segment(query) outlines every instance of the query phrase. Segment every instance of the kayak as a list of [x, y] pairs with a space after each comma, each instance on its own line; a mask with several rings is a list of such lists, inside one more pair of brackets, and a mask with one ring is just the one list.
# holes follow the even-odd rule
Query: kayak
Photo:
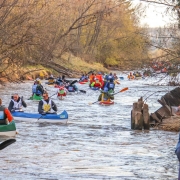
[[90, 87], [90, 89], [95, 91], [101, 89], [98, 87]]
[[42, 96], [37, 96], [35, 93], [32, 97], [31, 96], [29, 100], [41, 100], [42, 98]]
[[42, 123], [44, 122], [51, 123], [61, 123], [66, 124], [68, 120], [68, 115], [66, 111], [65, 110], [60, 114], [50, 114], [42, 115], [37, 113], [33, 113], [19, 112], [13, 112], [12, 114], [15, 120], [20, 121], [30, 121]]
[[114, 101], [100, 101], [99, 104], [102, 105], [110, 105], [114, 104]]
[[16, 128], [15, 123], [13, 120], [12, 122], [6, 125], [0, 125], [0, 136], [15, 136], [16, 134]]

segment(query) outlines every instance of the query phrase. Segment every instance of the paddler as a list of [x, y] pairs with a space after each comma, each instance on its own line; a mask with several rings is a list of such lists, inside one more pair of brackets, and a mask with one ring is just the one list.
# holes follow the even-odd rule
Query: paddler
[[7, 122], [11, 122], [13, 119], [13, 115], [12, 117], [10, 110], [9, 112], [8, 108], [4, 107], [2, 104], [2, 100], [0, 98], [0, 125], [5, 125], [9, 123]]
[[101, 84], [101, 87], [104, 86], [103, 77], [101, 72], [98, 72], [98, 73], [95, 78], [98, 79]]
[[68, 91], [69, 92], [73, 92], [78, 91], [78, 88], [75, 84], [67, 83], [65, 87]]
[[38, 112], [41, 114], [46, 114], [51, 113], [52, 108], [55, 112], [56, 114], [57, 110], [57, 107], [55, 103], [50, 99], [47, 92], [45, 90], [43, 94], [43, 98], [39, 103], [38, 108]]
[[114, 93], [115, 84], [113, 79], [110, 79], [109, 82], [106, 83], [105, 87], [108, 88], [108, 92], [113, 93]]
[[93, 72], [89, 77], [90, 81], [90, 86], [92, 82], [93, 82], [95, 78], [95, 76]]
[[91, 83], [90, 87], [96, 87], [101, 88], [102, 86], [101, 81], [100, 83], [99, 79], [94, 78], [96, 79]]
[[61, 82], [58, 87], [57, 90], [57, 94], [58, 98], [60, 96], [66, 96], [66, 95], [68, 91], [65, 87], [62, 82]]
[[179, 167], [178, 180], [180, 180], [180, 135], [179, 133], [179, 138], [178, 142], [176, 146], [175, 152], [177, 156], [179, 163]]
[[37, 96], [42, 96], [42, 95], [44, 91], [44, 89], [42, 85], [41, 84], [39, 79], [37, 79], [32, 87], [32, 97], [35, 93]]
[[131, 80], [131, 79], [135, 79], [135, 77], [132, 73], [131, 71], [129, 75], [128, 74], [128, 79]]
[[55, 82], [55, 80], [52, 74], [51, 74], [49, 78], [48, 79], [48, 84], [54, 84]]
[[118, 78], [115, 72], [114, 75], [113, 75], [115, 80], [118, 80]]
[[18, 111], [22, 111], [22, 107], [25, 107], [26, 109], [27, 105], [24, 100], [22, 95], [21, 99], [17, 93], [16, 93], [10, 98], [12, 98], [10, 102], [8, 107], [9, 111], [13, 112]]
[[98, 101], [107, 101], [114, 100], [114, 95], [110, 93], [112, 92], [109, 92], [107, 87], [106, 86], [102, 92], [101, 90], [101, 93], [98, 98]]

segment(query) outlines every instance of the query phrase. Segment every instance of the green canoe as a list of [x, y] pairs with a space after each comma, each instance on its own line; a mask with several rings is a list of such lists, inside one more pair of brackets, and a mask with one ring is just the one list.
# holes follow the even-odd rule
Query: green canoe
[[14, 121], [13, 121], [7, 125], [0, 125], [0, 136], [15, 136], [16, 134], [16, 126]]
[[35, 93], [31, 98], [30, 96], [30, 100], [41, 100], [42, 98], [42, 96], [37, 96]]

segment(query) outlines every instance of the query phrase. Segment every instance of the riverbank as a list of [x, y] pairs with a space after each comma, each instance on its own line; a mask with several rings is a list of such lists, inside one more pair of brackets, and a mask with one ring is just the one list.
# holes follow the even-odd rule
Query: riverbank
[[180, 116], [178, 115], [174, 116], [172, 116], [168, 118], [164, 119], [163, 119], [162, 123], [158, 125], [158, 129], [160, 130], [169, 131], [179, 132], [180, 130]]
[[32, 80], [38, 78], [44, 79], [45, 78], [52, 74], [56, 77], [64, 75], [68, 78], [80, 78], [81, 75], [87, 73], [92, 70], [96, 72], [109, 72], [109, 70], [104, 67], [103, 64], [97, 63], [89, 63], [78, 57], [71, 55], [69, 58], [69, 54], [64, 54], [61, 59], [55, 59], [50, 62], [43, 62], [40, 64], [36, 64], [36, 62], [31, 62], [31, 64], [28, 64], [21, 67], [16, 67], [16, 69], [13, 67], [6, 70], [1, 74], [0, 80], [0, 84], [2, 84], [6, 82], [20, 82], [26, 80]]

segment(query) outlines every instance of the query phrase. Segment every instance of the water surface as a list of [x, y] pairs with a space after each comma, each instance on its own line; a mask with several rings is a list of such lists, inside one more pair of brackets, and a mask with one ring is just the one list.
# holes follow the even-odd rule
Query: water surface
[[[132, 104], [141, 96], [148, 97], [147, 101], [151, 113], [160, 107], [157, 101], [165, 92], [157, 93], [150, 95], [157, 90], [168, 90], [173, 89], [166, 86], [162, 86], [146, 85], [149, 80], [130, 81], [124, 80], [121, 84], [116, 86], [116, 92], [125, 87], [129, 87], [128, 91], [115, 95], [115, 104], [108, 107], [96, 104], [89, 106], [88, 103], [96, 101], [100, 92], [89, 90], [88, 85], [78, 85], [79, 89], [87, 90], [86, 94], [81, 93], [67, 96], [63, 101], [57, 100], [55, 95], [52, 98], [58, 107], [58, 113], [65, 109], [69, 115], [69, 120], [67, 125], [59, 125], [43, 124], [28, 122], [16, 122], [18, 134], [15, 143], [0, 152], [0, 178], [8, 180], [31, 179], [37, 179], [86, 180], [102, 179], [123, 180], [172, 180], [177, 179], [178, 167], [178, 162], [176, 157], [174, 151], [178, 138], [178, 134], [174, 132], [168, 132], [156, 130], [144, 131], [133, 131], [130, 127], [130, 113], [132, 108]], [[38, 102], [27, 100], [31, 95], [31, 87], [33, 82], [29, 81], [21, 84], [9, 84], [0, 89], [1, 97], [4, 103], [7, 107], [12, 93], [17, 92], [24, 97], [28, 106], [24, 111], [31, 112], [37, 112]], [[51, 96], [57, 90], [44, 84]], [[8, 138], [0, 138], [1, 141]]]

